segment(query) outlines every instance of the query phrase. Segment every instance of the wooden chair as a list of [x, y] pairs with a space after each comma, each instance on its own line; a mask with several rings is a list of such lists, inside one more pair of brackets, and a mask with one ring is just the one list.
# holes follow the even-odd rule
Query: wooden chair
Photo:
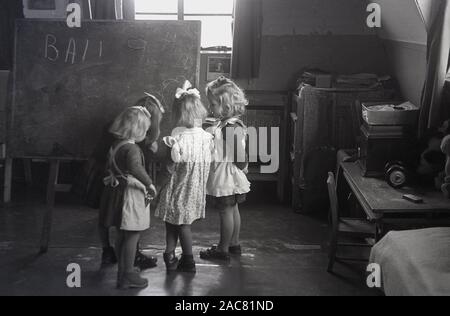
[[[363, 262], [368, 259], [354, 258], [349, 258], [337, 257], [337, 253], [338, 247], [357, 247], [361, 248], [366, 247], [370, 248], [371, 246], [365, 240], [365, 238], [375, 238], [376, 234], [376, 225], [363, 220], [354, 218], [341, 218], [339, 215], [339, 210], [335, 178], [333, 173], [330, 172], [328, 178], [327, 183], [330, 202], [331, 217], [332, 233], [330, 243], [329, 257], [328, 272], [332, 272], [335, 261], [356, 261]], [[360, 243], [349, 243], [339, 242], [340, 237], [344, 235], [348, 237], [360, 238], [364, 241]]]

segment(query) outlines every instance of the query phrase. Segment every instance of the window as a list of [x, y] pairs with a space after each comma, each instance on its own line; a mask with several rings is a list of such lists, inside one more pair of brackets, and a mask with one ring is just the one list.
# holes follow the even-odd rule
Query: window
[[232, 44], [232, 29], [234, 0], [135, 0], [136, 14], [136, 20], [198, 20], [202, 22], [202, 38], [201, 45], [203, 50], [231, 50]]

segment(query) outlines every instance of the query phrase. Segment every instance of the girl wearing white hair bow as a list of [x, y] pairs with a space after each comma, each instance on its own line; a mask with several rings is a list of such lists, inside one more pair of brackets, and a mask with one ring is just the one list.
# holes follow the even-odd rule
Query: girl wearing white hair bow
[[[196, 267], [192, 250], [192, 237], [191, 226], [195, 221], [205, 218], [206, 194], [206, 188], [214, 145], [212, 135], [202, 129], [202, 124], [207, 115], [207, 111], [200, 100], [200, 94], [198, 90], [192, 89], [190, 83], [186, 82], [182, 89], [177, 90], [173, 109], [174, 129], [171, 136], [164, 138], [164, 143], [170, 148], [171, 172], [168, 180], [160, 192], [159, 201], [155, 215], [166, 223], [166, 250], [164, 254], [164, 259], [168, 273], [173, 271], [195, 273]], [[179, 241], [180, 240], [183, 253], [180, 260], [176, 257], [175, 250]]]

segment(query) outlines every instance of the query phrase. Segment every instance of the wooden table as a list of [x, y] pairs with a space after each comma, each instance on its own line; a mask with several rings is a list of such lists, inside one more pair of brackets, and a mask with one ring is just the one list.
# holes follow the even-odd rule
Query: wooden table
[[[75, 161], [83, 162], [86, 159], [69, 157], [49, 157], [28, 156], [20, 158], [23, 160], [25, 170], [25, 176], [27, 184], [32, 184], [31, 173], [31, 161], [43, 161], [48, 162], [50, 166], [49, 171], [49, 175], [47, 184], [46, 201], [47, 206], [46, 206], [43, 218], [40, 246], [40, 253], [46, 253], [48, 250], [53, 219], [53, 213], [55, 205], [55, 194], [58, 192], [70, 192], [72, 185], [68, 184], [62, 184], [58, 182], [59, 173], [60, 167], [62, 163], [69, 163]], [[12, 176], [12, 170], [13, 158], [7, 157], [5, 161], [4, 192], [4, 202], [8, 204], [11, 200]]]
[[[384, 233], [383, 225], [388, 224], [398, 224], [426, 226], [450, 226], [450, 200], [445, 198], [442, 193], [431, 188], [417, 188], [408, 187], [398, 190], [391, 187], [383, 179], [363, 177], [361, 169], [357, 162], [340, 162], [341, 172], [338, 179], [344, 178], [350, 187], [362, 208], [370, 221], [376, 222], [379, 228], [381, 235]], [[404, 194], [413, 194], [423, 198], [423, 203], [417, 204], [403, 199]], [[435, 216], [443, 216], [444, 218], [438, 218]]]

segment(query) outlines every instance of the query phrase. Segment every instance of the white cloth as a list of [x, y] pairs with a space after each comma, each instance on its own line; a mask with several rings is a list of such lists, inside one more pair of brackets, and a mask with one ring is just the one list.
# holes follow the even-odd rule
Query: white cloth
[[371, 255], [370, 262], [379, 264], [381, 268], [382, 279], [382, 283], [384, 291], [387, 296], [450, 296], [450, 228], [433, 228], [429, 229], [395, 232], [390, 232], [377, 244], [373, 247]]
[[127, 177], [127, 185], [124, 191], [121, 230], [130, 231], [146, 231], [150, 226], [150, 205], [146, 205], [145, 200], [145, 196], [147, 193], [145, 186], [138, 180], [129, 174]]
[[[234, 141], [228, 140], [226, 143], [226, 153], [224, 153], [224, 146], [221, 145], [224, 140], [223, 129], [229, 123], [233, 124], [236, 120], [236, 118], [232, 118], [208, 130], [210, 132], [214, 135], [216, 145], [213, 164], [212, 164], [207, 186], [207, 195], [215, 197], [223, 197], [249, 193], [250, 191], [250, 184], [245, 173], [241, 170], [233, 163], [234, 157]], [[245, 149], [246, 147], [246, 140], [244, 136], [241, 146]]]

